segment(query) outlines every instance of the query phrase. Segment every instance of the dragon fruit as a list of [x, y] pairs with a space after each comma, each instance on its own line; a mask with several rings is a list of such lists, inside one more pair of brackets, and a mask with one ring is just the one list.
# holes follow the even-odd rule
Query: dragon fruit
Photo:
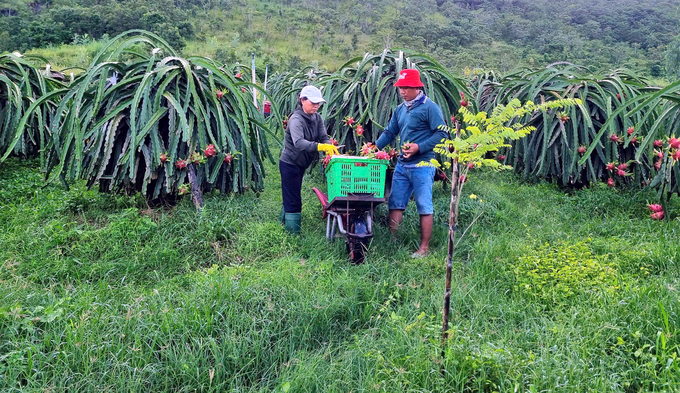
[[322, 163], [324, 167], [325, 168], [326, 168], [330, 162], [332, 158], [332, 156], [331, 155], [327, 155], [322, 159]]
[[670, 137], [669, 143], [670, 147], [674, 149], [680, 149], [680, 140], [674, 137], [672, 137], [671, 139]]
[[672, 157], [674, 161], [676, 161], [680, 160], [680, 149], [677, 149], [672, 151], [671, 156]]
[[663, 210], [658, 212], [655, 212], [651, 214], [651, 218], [655, 220], [663, 220], [665, 215]]
[[217, 153], [217, 151], [214, 145], [213, 144], [209, 144], [204, 150], [204, 154], [206, 158], [210, 158], [216, 155]]
[[195, 152], [191, 154], [190, 159], [192, 163], [197, 165], [205, 162], [205, 159], [203, 155], [197, 152]]
[[388, 152], [383, 151], [379, 151], [375, 153], [375, 158], [381, 160], [389, 160], [390, 158], [390, 156]]
[[353, 117], [348, 116], [343, 119], [343, 121], [344, 125], [349, 126], [353, 126], [355, 122], [355, 119], [354, 121]]
[[663, 211], [663, 206], [659, 204], [649, 204], [648, 207], [652, 212], [658, 212]]
[[363, 145], [361, 151], [361, 155], [366, 156], [370, 155], [371, 154], [375, 151], [377, 150], [377, 148], [373, 143], [369, 142]]

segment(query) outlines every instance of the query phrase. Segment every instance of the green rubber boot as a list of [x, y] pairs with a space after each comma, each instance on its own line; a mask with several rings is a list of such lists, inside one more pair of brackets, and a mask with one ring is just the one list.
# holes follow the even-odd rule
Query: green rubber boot
[[285, 213], [285, 229], [289, 232], [293, 234], [300, 234], [301, 224], [301, 213]]

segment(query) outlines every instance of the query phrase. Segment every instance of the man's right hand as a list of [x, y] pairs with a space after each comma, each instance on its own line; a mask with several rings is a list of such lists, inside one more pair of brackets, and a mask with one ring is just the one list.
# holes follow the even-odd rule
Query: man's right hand
[[404, 159], [408, 159], [415, 155], [417, 155], [419, 151], [419, 147], [418, 144], [414, 143], [405, 143], [402, 147], [402, 151], [404, 155]]

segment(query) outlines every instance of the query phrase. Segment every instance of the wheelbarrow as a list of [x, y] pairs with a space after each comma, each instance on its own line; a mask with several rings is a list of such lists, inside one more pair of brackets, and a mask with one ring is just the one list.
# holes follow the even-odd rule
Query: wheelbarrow
[[375, 207], [385, 202], [385, 174], [387, 167], [387, 161], [351, 156], [333, 156], [326, 169], [326, 175], [328, 187], [328, 195], [315, 187], [313, 189], [322, 206], [322, 217], [326, 219], [326, 239], [333, 242], [338, 232], [345, 237], [346, 248], [351, 261], [356, 264], [363, 263], [373, 235], [373, 220]]

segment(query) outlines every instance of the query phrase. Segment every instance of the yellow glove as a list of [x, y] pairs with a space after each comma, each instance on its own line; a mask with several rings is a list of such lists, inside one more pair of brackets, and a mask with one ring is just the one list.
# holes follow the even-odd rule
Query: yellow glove
[[318, 143], [318, 151], [324, 152], [326, 154], [330, 156], [336, 155], [339, 154], [337, 147], [331, 144], [322, 143]]

